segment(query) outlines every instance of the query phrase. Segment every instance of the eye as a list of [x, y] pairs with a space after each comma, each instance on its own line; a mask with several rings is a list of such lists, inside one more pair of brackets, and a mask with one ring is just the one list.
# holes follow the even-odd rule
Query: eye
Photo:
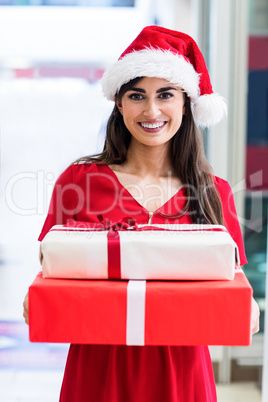
[[160, 94], [159, 97], [161, 99], [165, 100], [169, 99], [174, 96], [172, 93], [168, 92], [164, 92]]
[[129, 95], [129, 98], [136, 101], [144, 99], [143, 98], [143, 96], [141, 94], [137, 93], [133, 93]]

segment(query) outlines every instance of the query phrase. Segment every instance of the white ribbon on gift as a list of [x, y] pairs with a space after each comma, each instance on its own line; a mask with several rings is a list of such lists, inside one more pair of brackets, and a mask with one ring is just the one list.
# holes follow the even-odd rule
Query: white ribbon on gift
[[145, 304], [146, 284], [146, 280], [129, 280], [127, 288], [127, 309], [126, 340], [126, 344], [131, 345], [144, 346], [145, 342]]

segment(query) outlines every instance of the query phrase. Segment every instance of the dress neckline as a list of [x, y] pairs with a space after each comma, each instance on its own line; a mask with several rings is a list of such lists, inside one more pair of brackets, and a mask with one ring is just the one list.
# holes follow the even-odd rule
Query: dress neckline
[[104, 166], [108, 169], [110, 173], [115, 179], [122, 189], [123, 189], [128, 193], [129, 197], [145, 211], [150, 215], [156, 214], [158, 212], [162, 209], [177, 196], [180, 192], [184, 192], [183, 186], [171, 197], [163, 204], [157, 209], [154, 211], [150, 211], [141, 204], [139, 202], [128, 190], [120, 181], [118, 177], [114, 171], [107, 165], [101, 165]]

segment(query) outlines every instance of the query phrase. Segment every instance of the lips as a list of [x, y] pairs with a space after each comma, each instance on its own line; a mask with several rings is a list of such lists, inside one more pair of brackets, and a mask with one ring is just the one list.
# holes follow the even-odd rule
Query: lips
[[143, 130], [148, 133], [156, 133], [162, 130], [162, 128], [168, 123], [165, 121], [148, 121], [144, 122], [140, 122], [138, 123]]
[[154, 122], [150, 123], [148, 122], [144, 123], [146, 122], [141, 122], [140, 125], [144, 128], [152, 129], [159, 128], [163, 127], [165, 123], [164, 121], [160, 122]]

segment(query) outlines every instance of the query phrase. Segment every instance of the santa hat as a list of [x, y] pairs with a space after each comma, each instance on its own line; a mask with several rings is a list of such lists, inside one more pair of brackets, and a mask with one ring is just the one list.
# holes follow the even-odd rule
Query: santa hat
[[118, 60], [106, 69], [102, 78], [102, 87], [105, 97], [110, 100], [114, 100], [116, 93], [118, 93], [122, 85], [137, 77], [153, 77], [166, 79], [168, 81], [183, 89], [191, 100], [191, 104], [194, 118], [197, 125], [205, 127], [215, 124], [220, 121], [227, 111], [226, 103], [223, 97], [213, 92], [208, 71], [203, 56], [194, 40], [189, 36], [183, 33], [156, 26], [149, 26], [144, 28], [138, 36], [122, 54]]

